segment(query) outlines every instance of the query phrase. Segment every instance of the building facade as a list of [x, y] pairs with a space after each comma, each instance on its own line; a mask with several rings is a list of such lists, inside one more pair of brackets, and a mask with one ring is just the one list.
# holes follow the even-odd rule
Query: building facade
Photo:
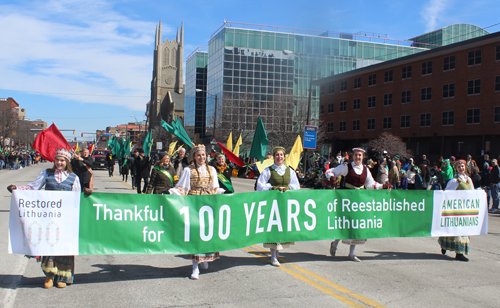
[[462, 24], [454, 24], [408, 39], [414, 42], [413, 46], [419, 47], [434, 48], [438, 48], [438, 47], [452, 44], [489, 34], [487, 31], [481, 28], [474, 25], [460, 23]]
[[468, 154], [478, 157], [485, 153], [491, 153], [496, 157], [500, 151], [500, 33], [494, 33], [378, 64], [315, 81], [325, 91], [320, 100], [320, 118], [333, 153], [357, 146], [366, 146], [370, 139], [374, 139], [384, 132], [391, 133], [402, 138], [415, 155], [426, 154], [435, 160], [440, 156], [448, 157], [452, 155], [463, 157]]
[[185, 128], [189, 135], [205, 138], [206, 126], [206, 104], [207, 96], [210, 97], [207, 93], [207, 74], [208, 52], [203, 49], [207, 48], [198, 47], [187, 59], [186, 64], [186, 75], [184, 123]]

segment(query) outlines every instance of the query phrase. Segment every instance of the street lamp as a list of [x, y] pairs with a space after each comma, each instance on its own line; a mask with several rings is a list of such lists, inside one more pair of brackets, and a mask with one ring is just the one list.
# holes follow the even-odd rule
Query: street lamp
[[217, 110], [218, 100], [218, 96], [216, 93], [215, 95], [210, 93], [205, 90], [199, 89], [195, 89], [195, 92], [203, 92], [207, 94], [215, 97], [215, 101], [214, 116], [213, 129], [213, 133], [212, 135], [215, 140], [216, 121], [217, 119]]

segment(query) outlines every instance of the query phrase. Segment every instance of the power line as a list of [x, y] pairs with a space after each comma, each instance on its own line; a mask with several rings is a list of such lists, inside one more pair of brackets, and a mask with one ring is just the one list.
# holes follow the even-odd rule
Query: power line
[[58, 95], [82, 96], [103, 97], [127, 97], [134, 98], [132, 97], [141, 98], [149, 98], [149, 96], [139, 96], [119, 95], [114, 95], [94, 94], [85, 94], [65, 93], [48, 92], [28, 91], [20, 90], [4, 89], [0, 89], [0, 91], [9, 91], [27, 93], [37, 94]]

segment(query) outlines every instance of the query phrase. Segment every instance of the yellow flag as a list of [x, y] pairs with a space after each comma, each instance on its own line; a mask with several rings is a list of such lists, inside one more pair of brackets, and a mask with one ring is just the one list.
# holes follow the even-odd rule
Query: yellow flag
[[177, 141], [176, 141], [172, 143], [170, 143], [168, 153], [170, 156], [174, 154], [175, 147], [177, 143]]
[[303, 150], [301, 139], [299, 134], [290, 152], [287, 156], [284, 163], [287, 166], [292, 167], [296, 171], [300, 161], [300, 156]]
[[229, 151], [232, 151], [232, 132], [230, 132], [227, 142], [227, 146], [226, 146]]
[[242, 143], [241, 132], [240, 135], [238, 139], [234, 148], [233, 154], [234, 153], [238, 158], [239, 156], [239, 148]]
[[274, 164], [274, 158], [270, 158], [261, 162], [261, 161], [256, 162], [256, 165], [260, 173], [262, 173], [264, 169]]
[[81, 150], [80, 145], [79, 147], [79, 143], [77, 143], [75, 150], [75, 152], [80, 152]]
[[182, 143], [175, 151], [173, 154], [176, 154], [182, 147]]

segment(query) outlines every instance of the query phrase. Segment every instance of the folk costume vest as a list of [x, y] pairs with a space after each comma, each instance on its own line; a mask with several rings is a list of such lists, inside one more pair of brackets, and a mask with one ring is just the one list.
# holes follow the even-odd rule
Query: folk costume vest
[[457, 189], [455, 190], [472, 190], [472, 185], [471, 181], [465, 182], [459, 177], [457, 177], [458, 185]]
[[76, 178], [76, 174], [72, 173], [70, 173], [66, 179], [62, 182], [61, 183], [57, 183], [54, 176], [55, 171], [47, 171], [47, 177], [45, 181], [45, 190], [52, 190], [67, 191], [71, 191]]
[[344, 189], [365, 189], [364, 184], [366, 180], [368, 171], [366, 166], [363, 166], [363, 170], [361, 174], [360, 175], [356, 174], [356, 173], [352, 166], [352, 162], [347, 165], [348, 167], [348, 172], [346, 176], [345, 177], [345, 184]]
[[211, 188], [211, 184], [212, 180], [209, 170], [209, 166], [206, 166], [207, 170], [206, 176], [202, 176], [196, 169], [195, 165], [191, 164], [189, 167], [191, 172], [190, 181], [190, 188], [189, 195], [210, 195], [215, 194], [216, 188]]
[[277, 173], [278, 172], [271, 167], [270, 168], [270, 177], [269, 182], [272, 186], [281, 187], [287, 187], [290, 183], [290, 168], [288, 167], [286, 168], [285, 173], [282, 177]]

